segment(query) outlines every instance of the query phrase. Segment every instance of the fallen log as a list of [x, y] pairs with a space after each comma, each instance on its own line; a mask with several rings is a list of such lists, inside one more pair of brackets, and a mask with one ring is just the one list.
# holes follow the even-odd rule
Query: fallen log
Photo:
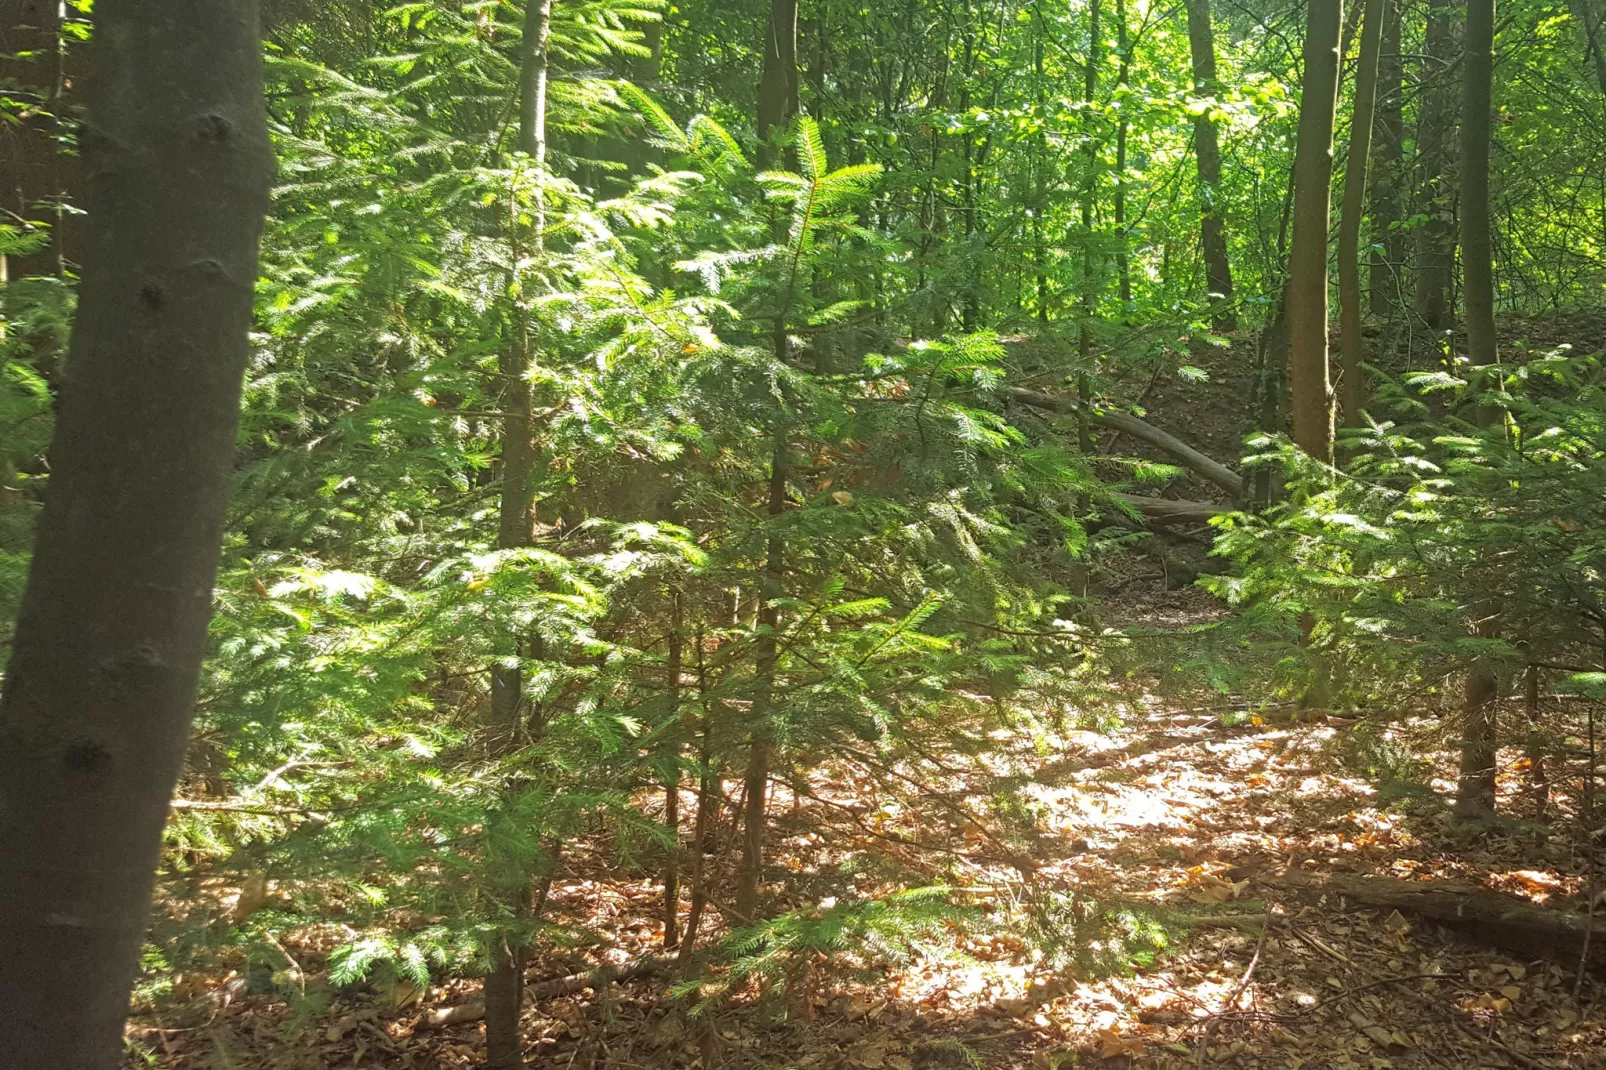
[[[1244, 485], [1242, 476], [1164, 431], [1129, 413], [1095, 408], [1088, 416], [1093, 423], [1119, 431], [1160, 450], [1179, 464], [1225, 490], [1235, 498], [1242, 496]], [[1060, 413], [1076, 413], [1079, 404], [1072, 398], [1050, 395], [1018, 387], [1007, 387], [1006, 392], [1016, 400], [1033, 407]]]
[[[615, 982], [628, 981], [663, 970], [676, 961], [676, 957], [668, 955], [649, 955], [621, 967], [606, 967], [542, 981], [526, 985], [523, 991], [523, 1002], [530, 1003], [546, 1000]], [[418, 1024], [420, 1029], [433, 1029], [482, 1020], [486, 1011], [481, 998], [428, 1010]]]
[[1592, 920], [1580, 913], [1542, 907], [1523, 899], [1471, 885], [1447, 881], [1410, 881], [1391, 878], [1334, 876], [1321, 883], [1321, 887], [1361, 905], [1388, 908], [1438, 922], [1472, 938], [1530, 959], [1546, 958], [1575, 968], [1588, 945], [1591, 967], [1598, 969], [1606, 966], [1606, 934], [1591, 934]]
[[1161, 526], [1186, 523], [1206, 523], [1213, 517], [1225, 514], [1231, 510], [1221, 504], [1186, 500], [1175, 500], [1120, 493], [1113, 493], [1112, 497], [1133, 507], [1153, 526]]

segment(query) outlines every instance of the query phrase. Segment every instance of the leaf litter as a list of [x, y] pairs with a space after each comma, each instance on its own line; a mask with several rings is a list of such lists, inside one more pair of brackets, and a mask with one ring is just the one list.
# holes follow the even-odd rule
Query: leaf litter
[[[770, 885], [778, 909], [807, 910], [941, 882], [972, 916], [906, 957], [805, 955], [780, 984], [754, 983], [703, 1001], [668, 994], [674, 972], [579, 984], [525, 1007], [527, 1054], [538, 1065], [599, 1068], [776, 1066], [833, 1070], [912, 1070], [925, 1067], [1222, 1066], [1239, 1068], [1606, 1067], [1606, 1020], [1589, 977], [1575, 999], [1573, 973], [1556, 962], [1518, 959], [1401, 912], [1365, 908], [1324, 891], [1321, 878], [1334, 874], [1457, 878], [1542, 902], [1573, 904], [1584, 894], [1581, 862], [1522, 829], [1473, 841], [1444, 821], [1437, 798], [1395, 805], [1341, 763], [1344, 730], [1325, 723], [1224, 725], [1220, 719], [1173, 715], [1155, 700], [1141, 725], [1115, 735], [1068, 732], [1045, 754], [1005, 737], [984, 757], [944, 753], [898, 769], [851, 757], [774, 789], [778, 823]], [[460, 979], [424, 991], [401, 984], [335, 992], [322, 1002], [289, 994], [241, 995], [236, 973], [206, 979], [188, 1005], [135, 1015], [128, 1030], [148, 1066], [261, 1068], [473, 1066], [484, 1056], [480, 1023], [425, 1029], [427, 1010], [472, 998], [478, 982]], [[604, 934], [598, 945], [547, 949], [540, 967], [572, 975], [644, 960], [659, 952], [663, 931], [658, 883], [614, 867], [604, 846], [592, 845], [551, 893], [552, 920]], [[285, 952], [312, 976], [336, 936], [314, 930], [281, 934]], [[1030, 803], [1025, 817], [991, 812], [1002, 780]], [[1055, 938], [1090, 941], [1102, 963], [1056, 954]], [[709, 856], [714, 869], [734, 864], [734, 849]]]

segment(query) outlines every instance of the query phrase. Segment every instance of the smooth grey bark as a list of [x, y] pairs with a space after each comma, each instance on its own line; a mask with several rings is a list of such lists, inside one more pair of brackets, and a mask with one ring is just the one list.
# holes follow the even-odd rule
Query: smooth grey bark
[[0, 948], [0, 1029], [6, 1066], [18, 1070], [113, 1070], [123, 1057], [122, 1024], [148, 913], [162, 832], [186, 743], [209, 620], [230, 479], [257, 268], [257, 250], [273, 172], [264, 110], [257, 8], [251, 0], [109, 0], [97, 7], [89, 74], [87, 123], [81, 146], [88, 182], [88, 244], [51, 459], [50, 481], [0, 706]]

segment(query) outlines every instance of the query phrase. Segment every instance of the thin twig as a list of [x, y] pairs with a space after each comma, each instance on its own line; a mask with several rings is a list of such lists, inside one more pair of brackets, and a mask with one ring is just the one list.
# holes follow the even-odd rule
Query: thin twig
[[1219, 1012], [1212, 1014], [1205, 1019], [1205, 1030], [1198, 1047], [1196, 1065], [1202, 1066], [1211, 1038], [1219, 1024], [1222, 1015], [1234, 1009], [1251, 982], [1260, 961], [1272, 924], [1272, 913], [1269, 906], [1265, 915], [1264, 924], [1252, 958], [1237, 987]]

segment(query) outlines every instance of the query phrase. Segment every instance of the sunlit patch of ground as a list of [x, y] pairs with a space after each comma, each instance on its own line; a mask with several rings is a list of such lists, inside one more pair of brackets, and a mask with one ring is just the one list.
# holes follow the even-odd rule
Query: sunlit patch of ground
[[[1047, 747], [1020, 737], [985, 761], [942, 753], [920, 768], [878, 769], [873, 752], [814, 774], [798, 797], [778, 779], [769, 889], [778, 908], [800, 908], [932, 882], [956, 886], [983, 923], [952, 930], [904, 962], [808, 960], [785, 985], [713, 1001], [696, 1017], [664, 996], [664, 976], [573, 991], [531, 1005], [524, 1022], [534, 1065], [564, 1067], [795, 1067], [821, 1070], [1089, 1066], [1296, 1068], [1606, 1066], [1606, 1031], [1589, 978], [1575, 1000], [1573, 971], [1560, 964], [1515, 958], [1395, 913], [1360, 910], [1322, 894], [1319, 878], [1330, 873], [1450, 876], [1560, 905], [1578, 904], [1584, 864], [1568, 845], [1525, 826], [1474, 839], [1445, 822], [1443, 800], [1357, 769], [1357, 729], [1319, 724], [1222, 725], [1216, 717], [1157, 717], [1138, 731], [1108, 736], [1073, 731]], [[179, 1031], [157, 1032], [146, 1018], [134, 1030], [158, 1066], [267, 1068], [472, 1066], [483, 1051], [479, 1025], [420, 1029], [421, 1005], [471, 996], [475, 982], [457, 982], [396, 1007], [379, 994], [347, 995], [310, 1016], [263, 997], [236, 998]], [[553, 917], [606, 934], [604, 947], [548, 953], [540, 968], [553, 974], [633, 962], [656, 951], [663, 934], [659, 888], [650, 874], [623, 871], [600, 849], [552, 889]], [[1448, 775], [1435, 725], [1405, 723], [1390, 740], [1425, 784]], [[1120, 967], [1109, 974], [1092, 962], [1057, 966], [1033, 911], [1048, 914], [1069, 943], [1092, 939]], [[1001, 777], [1025, 800], [1025, 814], [995, 813]], [[737, 852], [729, 844], [708, 862], [725, 888]], [[1502, 781], [1512, 810], [1523, 811], [1521, 776]], [[1552, 809], [1571, 805], [1559, 783]], [[715, 902], [704, 934], [721, 922]]]

